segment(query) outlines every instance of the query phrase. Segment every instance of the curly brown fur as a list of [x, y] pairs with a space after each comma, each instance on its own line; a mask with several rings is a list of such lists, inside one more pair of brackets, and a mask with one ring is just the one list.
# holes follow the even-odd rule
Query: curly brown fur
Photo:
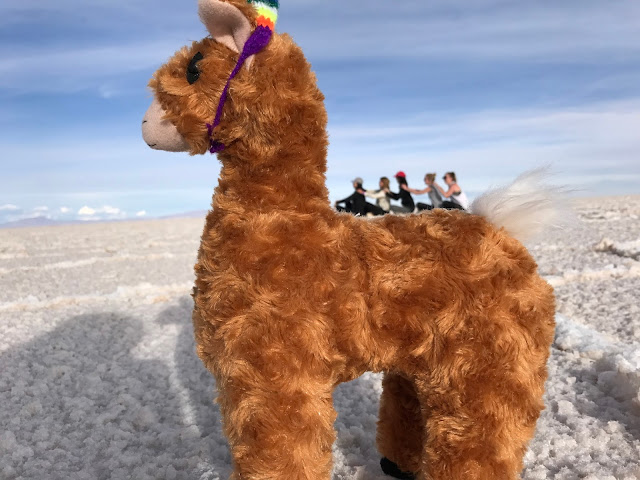
[[[520, 243], [481, 217], [457, 211], [440, 211], [408, 217], [389, 216], [371, 221], [332, 211], [325, 185], [327, 137], [323, 98], [303, 54], [287, 35], [276, 35], [266, 50], [233, 81], [222, 123], [215, 137], [228, 146], [219, 156], [223, 166], [203, 234], [197, 263], [194, 320], [198, 354], [216, 378], [225, 431], [232, 449], [235, 479], [330, 479], [335, 413], [332, 404], [333, 388], [368, 371], [385, 372], [377, 439], [381, 453], [420, 479], [515, 479], [522, 467], [522, 459], [541, 410], [547, 360], [554, 327], [554, 301], [551, 287], [538, 276], [535, 262]], [[196, 153], [205, 153], [208, 143], [205, 123], [212, 120], [222, 88], [238, 55], [209, 38], [181, 51], [157, 72], [151, 84], [168, 117]], [[190, 86], [183, 77], [186, 66], [197, 50], [203, 53], [202, 80]], [[232, 2], [247, 11], [242, 1]]]

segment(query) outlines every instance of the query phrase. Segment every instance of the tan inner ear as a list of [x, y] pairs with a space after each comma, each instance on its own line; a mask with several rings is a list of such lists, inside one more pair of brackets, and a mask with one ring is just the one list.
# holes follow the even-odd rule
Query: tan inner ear
[[218, 0], [199, 0], [199, 16], [212, 37], [217, 41], [223, 44], [234, 51], [240, 53], [251, 34], [251, 23], [239, 9], [232, 5]]

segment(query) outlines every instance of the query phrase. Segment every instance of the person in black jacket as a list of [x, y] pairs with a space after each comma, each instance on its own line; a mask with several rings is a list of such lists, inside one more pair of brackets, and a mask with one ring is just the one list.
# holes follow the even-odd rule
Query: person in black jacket
[[[355, 190], [349, 197], [335, 202], [335, 207], [338, 211], [351, 213], [355, 215], [365, 216], [369, 213], [375, 215], [384, 215], [386, 212], [376, 205], [367, 202], [364, 195], [365, 191], [363, 187], [363, 182], [362, 178], [358, 177], [352, 181]], [[344, 206], [339, 205], [344, 203]]]
[[415, 209], [415, 203], [409, 191], [404, 188], [409, 186], [404, 171], [398, 171], [395, 176], [396, 179], [400, 188], [399, 193], [389, 192], [389, 197], [395, 200], [401, 200], [401, 206], [391, 205], [391, 210], [395, 213], [412, 213]]

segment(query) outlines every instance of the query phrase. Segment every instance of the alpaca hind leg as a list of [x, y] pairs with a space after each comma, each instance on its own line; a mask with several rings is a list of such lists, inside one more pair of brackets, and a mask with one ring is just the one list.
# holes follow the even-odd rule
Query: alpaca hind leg
[[[495, 364], [470, 376], [461, 377], [459, 372], [440, 375], [440, 382], [432, 382], [417, 382], [419, 391], [426, 393], [419, 398], [429, 411], [426, 421], [426, 438], [419, 478], [433, 480], [518, 480], [527, 444], [533, 435], [536, 422], [543, 407], [542, 396], [546, 373], [544, 364], [531, 368], [529, 378], [521, 378]], [[484, 360], [479, 358], [474, 360], [479, 364]]]
[[[412, 473], [418, 471], [423, 447], [423, 428], [424, 424], [421, 413], [420, 403], [413, 385], [410, 381], [397, 374], [387, 373], [382, 380], [383, 390], [381, 398], [377, 435], [377, 443], [378, 449], [383, 456], [381, 464], [385, 473], [398, 478], [410, 478], [407, 474], [403, 477], [400, 472]], [[393, 464], [397, 465], [397, 473], [393, 473]]]

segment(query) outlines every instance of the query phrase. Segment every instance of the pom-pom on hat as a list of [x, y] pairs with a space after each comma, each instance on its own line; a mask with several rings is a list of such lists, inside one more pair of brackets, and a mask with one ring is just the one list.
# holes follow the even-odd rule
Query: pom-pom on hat
[[279, 0], [247, 0], [256, 10], [258, 13], [257, 24], [268, 28], [275, 31], [275, 25], [277, 21], [279, 4]]

